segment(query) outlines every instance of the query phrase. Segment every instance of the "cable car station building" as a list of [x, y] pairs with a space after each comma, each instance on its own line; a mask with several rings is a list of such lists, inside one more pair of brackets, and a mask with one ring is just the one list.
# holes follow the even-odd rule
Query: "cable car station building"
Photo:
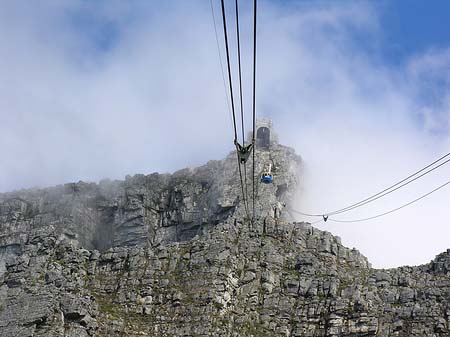
[[[256, 123], [256, 147], [261, 150], [269, 150], [272, 144], [278, 143], [278, 136], [274, 133], [273, 128], [273, 123], [271, 119], [267, 118], [257, 118]], [[249, 132], [248, 140], [252, 138], [252, 132]]]

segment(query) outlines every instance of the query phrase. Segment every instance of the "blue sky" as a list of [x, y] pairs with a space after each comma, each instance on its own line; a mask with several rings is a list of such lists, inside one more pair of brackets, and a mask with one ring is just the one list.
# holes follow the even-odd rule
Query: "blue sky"
[[[380, 57], [383, 62], [395, 66], [404, 62], [412, 55], [423, 52], [430, 48], [441, 48], [450, 46], [450, 2], [443, 0], [434, 0], [430, 1], [420, 0], [393, 0], [361, 1], [355, 1], [360, 4], [368, 4], [376, 9], [380, 22], [380, 44], [376, 50], [372, 44], [373, 41], [367, 40], [367, 35], [355, 33], [355, 37], [361, 44], [366, 46], [368, 52], [373, 52], [375, 57]], [[345, 5], [352, 1], [327, 1], [295, 0], [278, 0], [279, 3], [286, 6], [298, 6], [296, 7], [319, 5], [323, 6], [336, 5]]]
[[[430, 2], [415, 0], [406, 0], [360, 1], [352, 2], [287, 0], [289, 1], [278, 1], [281, 7], [292, 7], [300, 10], [314, 6], [323, 7], [345, 5], [356, 3], [370, 6], [376, 16], [378, 26], [375, 33], [355, 25], [349, 31], [352, 41], [360, 47], [359, 52], [363, 53], [375, 66], [388, 67], [401, 70], [410, 59], [431, 50], [448, 48], [450, 44], [450, 5], [449, 1], [437, 0]], [[95, 2], [81, 1], [81, 5], [70, 7], [66, 12], [68, 29], [80, 37], [83, 44], [82, 58], [85, 62], [86, 55], [91, 55], [89, 62], [96, 64], [101, 61], [111, 50], [115, 48], [126, 33], [129, 26], [141, 20], [151, 20], [165, 9], [174, 9], [180, 5], [174, 2], [163, 5], [147, 4], [137, 1], [132, 2], [131, 6], [119, 6], [120, 15], [116, 12], [106, 10], [110, 3], [106, 1]], [[448, 86], [446, 79], [433, 79], [432, 89], [424, 85], [422, 98], [426, 104], [438, 104], [434, 96], [441, 94], [440, 89]], [[185, 4], [180, 7], [188, 10], [189, 6]], [[202, 11], [209, 9], [203, 3]]]
[[[372, 41], [365, 34], [355, 31], [354, 36], [375, 58], [380, 57], [381, 61], [394, 66], [401, 64], [412, 55], [421, 53], [431, 48], [442, 48], [450, 45], [450, 2], [443, 0], [435, 0], [431, 2], [420, 0], [384, 0], [380, 1], [359, 1], [359, 3], [367, 3], [374, 7], [378, 13], [380, 22], [380, 45], [374, 46]], [[140, 17], [139, 8], [143, 7], [151, 11], [157, 11], [157, 6], [146, 6], [139, 2], [134, 2], [133, 6], [137, 11], [125, 11], [122, 21], [117, 18], [108, 18], [99, 14], [103, 13], [102, 7], [108, 6], [108, 2], [101, 1], [94, 4], [84, 1], [85, 5], [73, 9], [68, 13], [69, 21], [77, 30], [90, 40], [93, 48], [103, 51], [113, 47], [125, 25], [132, 20]], [[331, 4], [339, 4], [339, 1], [321, 1], [281, 0], [280, 3], [286, 6], [294, 6], [300, 8], [318, 3], [324, 6]], [[348, 3], [348, 1], [341, 1], [341, 3]]]
[[424, 1], [422, 0], [394, 0], [388, 1], [386, 0], [375, 4], [380, 12], [380, 21], [382, 28], [383, 46], [381, 53], [384, 61], [391, 64], [395, 65], [403, 62], [412, 55], [421, 53], [431, 48], [444, 48], [450, 46], [450, 2], [443, 0]]
[[[342, 1], [343, 6], [352, 3], [369, 5], [376, 16], [377, 25], [376, 32], [361, 27], [357, 25], [350, 28], [348, 33], [353, 43], [359, 46], [358, 52], [362, 53], [375, 67], [390, 68], [394, 71], [403, 71], [404, 66], [413, 58], [429, 51], [449, 48], [450, 42], [450, 2], [442, 0], [437, 0], [430, 2], [415, 0], [385, 0], [381, 1], [358, 1], [354, 2]], [[137, 1], [133, 2], [130, 6], [120, 6], [120, 15], [104, 10], [110, 3], [103, 1], [93, 4], [87, 1], [81, 1], [82, 5], [71, 8], [66, 12], [68, 29], [80, 37], [83, 42], [82, 60], [90, 55], [89, 63], [101, 63], [111, 50], [115, 48], [126, 33], [129, 26], [141, 20], [151, 20], [162, 11], [175, 9], [180, 3], [173, 2], [163, 5], [147, 4]], [[449, 85], [447, 78], [433, 78], [429, 86], [426, 79], [417, 98], [427, 105], [439, 105], [442, 91], [447, 89]], [[289, 0], [279, 1], [280, 7], [296, 8], [301, 12], [304, 8], [337, 6], [341, 3], [334, 1], [317, 1]], [[190, 9], [185, 3], [182, 7], [181, 11]], [[421, 117], [417, 116], [417, 122], [422, 123]], [[203, 3], [202, 10], [208, 10]], [[436, 134], [443, 131], [436, 129]]]

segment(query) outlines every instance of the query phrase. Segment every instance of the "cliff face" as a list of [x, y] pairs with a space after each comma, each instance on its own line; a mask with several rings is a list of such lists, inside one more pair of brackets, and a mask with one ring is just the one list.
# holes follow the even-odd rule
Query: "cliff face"
[[[167, 174], [136, 175], [123, 181], [103, 181], [98, 184], [81, 182], [40, 190], [30, 190], [0, 194], [0, 224], [1, 228], [0, 247], [16, 250], [28, 241], [30, 230], [50, 225], [54, 226], [58, 235], [87, 249], [96, 249], [100, 251], [116, 246], [129, 247], [155, 246], [159, 244], [188, 240], [231, 218], [243, 218], [247, 216], [242, 198], [236, 155], [232, 153], [223, 161], [210, 161], [207, 165], [194, 169], [183, 169], [171, 175]], [[256, 208], [258, 216], [262, 217], [268, 214], [277, 200], [288, 202], [298, 183], [298, 173], [301, 169], [301, 159], [289, 148], [277, 145], [270, 152], [264, 151], [258, 152], [259, 159], [256, 165], [256, 173], [257, 189]], [[259, 184], [259, 175], [264, 165], [272, 162], [278, 183], [269, 186]], [[251, 199], [252, 191], [250, 172], [252, 164], [251, 159], [248, 165], [248, 192]]]
[[[303, 223], [293, 223], [283, 208], [278, 222], [272, 218], [274, 206], [289, 202], [300, 182], [301, 160], [291, 149], [275, 144], [271, 151], [258, 151], [257, 175], [269, 161], [273, 164], [276, 184], [270, 185], [256, 184], [256, 223], [249, 223], [241, 193], [235, 153], [220, 161], [212, 161], [200, 168], [182, 170], [170, 175], [138, 175], [122, 181], [104, 181], [98, 184], [75, 183], [42, 190], [19, 191], [0, 195], [0, 336], [307, 336], [450, 336], [450, 250], [440, 255], [428, 265], [375, 271], [359, 252], [343, 247], [338, 238]], [[248, 180], [248, 192], [252, 196], [252, 186]]]

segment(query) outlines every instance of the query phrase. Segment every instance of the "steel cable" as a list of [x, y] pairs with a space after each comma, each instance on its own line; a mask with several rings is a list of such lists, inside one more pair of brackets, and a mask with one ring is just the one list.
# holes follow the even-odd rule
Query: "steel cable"
[[213, 0], [210, 0], [210, 2], [212, 17], [215, 35], [216, 42], [218, 53], [219, 60], [222, 77], [225, 96], [230, 118], [231, 127], [233, 127], [232, 113], [230, 105], [230, 101], [227, 90], [226, 85], [226, 81], [225, 76], [222, 59], [222, 56], [220, 47], [216, 21], [214, 11]]
[[429, 192], [399, 207], [393, 209], [389, 211], [373, 216], [365, 218], [354, 220], [342, 220], [330, 218], [327, 220], [330, 221], [342, 223], [348, 223], [361, 222], [371, 220], [377, 218], [393, 213], [406, 207], [414, 203], [423, 199], [450, 184], [450, 181], [447, 181], [447, 182], [441, 185]]
[[252, 104], [252, 124], [253, 132], [252, 136], [253, 152], [252, 156], [253, 162], [252, 176], [253, 178], [252, 192], [253, 196], [252, 201], [253, 199], [253, 219], [255, 219], [255, 159], [256, 145], [255, 141], [256, 123], [256, 109], [255, 105], [256, 101], [256, 57], [257, 49], [256, 51], [257, 41], [257, 0], [254, 0], [254, 9], [253, 32], [253, 81]]
[[[331, 212], [327, 212], [320, 214], [316, 214], [304, 212], [292, 209], [290, 210], [296, 213], [304, 216], [315, 217], [322, 217], [325, 215], [334, 215], [343, 213], [363, 206], [381, 198], [400, 189], [401, 188], [413, 182], [437, 169], [450, 162], [450, 158], [434, 167], [433, 166], [444, 159], [450, 156], [450, 153], [445, 154], [445, 155], [434, 161], [430, 164], [412, 174], [396, 183], [369, 197], [343, 208]], [[417, 175], [422, 172], [425, 172], [419, 175]], [[429, 169], [431, 167], [433, 168]]]
[[[228, 40], [226, 21], [226, 14], [225, 9], [224, 0], [221, 0], [221, 4], [223, 24], [224, 36], [226, 51], [227, 66], [229, 83], [230, 94], [231, 100], [231, 105], [233, 117], [234, 134], [234, 138], [235, 144], [237, 141], [237, 134], [236, 121], [234, 100], [232, 79], [231, 70]], [[239, 173], [242, 192], [245, 210], [249, 219], [249, 214], [247, 200], [245, 193], [244, 184], [242, 173], [242, 170], [238, 152], [237, 157]]]

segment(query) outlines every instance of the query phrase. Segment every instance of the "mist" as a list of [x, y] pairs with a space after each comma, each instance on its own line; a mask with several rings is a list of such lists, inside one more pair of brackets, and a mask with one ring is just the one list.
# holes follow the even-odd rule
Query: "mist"
[[[170, 1], [162, 5], [142, 2], [99, 1], [94, 4], [86, 1], [48, 1], [31, 6], [24, 1], [0, 3], [0, 110], [0, 142], [3, 150], [0, 165], [0, 191], [56, 184], [79, 180], [96, 181], [105, 177], [122, 179], [126, 174], [167, 172], [221, 158], [233, 149], [233, 137], [219, 62], [209, 1]], [[383, 63], [378, 52], [384, 43], [380, 9], [367, 2], [347, 2], [337, 5], [321, 2], [260, 2], [258, 21], [257, 115], [271, 117], [282, 144], [294, 147], [305, 163], [305, 173], [296, 206], [298, 210], [320, 213], [347, 206], [381, 190], [449, 151], [449, 109], [450, 49], [431, 47], [396, 67]], [[326, 222], [315, 225], [341, 237], [344, 244], [359, 249], [377, 268], [426, 263], [449, 246], [450, 227], [444, 211], [450, 200], [450, 189], [443, 189], [416, 204], [379, 219], [351, 224]], [[450, 169], [447, 165], [423, 179], [366, 207], [340, 215], [336, 219], [358, 219], [378, 214], [414, 199], [448, 180]], [[242, 31], [245, 109], [250, 113], [251, 73], [251, 10], [243, 5]], [[218, 2], [214, 2], [217, 22], [220, 29]], [[317, 221], [299, 216], [299, 220]]]

